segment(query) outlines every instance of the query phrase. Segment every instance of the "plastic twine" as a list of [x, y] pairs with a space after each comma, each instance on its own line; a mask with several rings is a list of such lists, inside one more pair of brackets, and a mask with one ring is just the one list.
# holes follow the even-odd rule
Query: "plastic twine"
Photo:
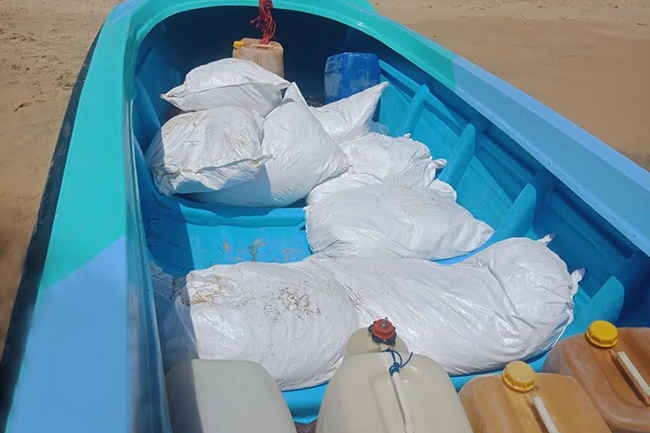
[[273, 8], [273, 4], [272, 0], [259, 0], [259, 9], [260, 15], [255, 19], [251, 21], [251, 24], [254, 24], [256, 28], [262, 28], [262, 44], [267, 44], [274, 36], [276, 29], [276, 24], [273, 19], [271, 12]]
[[392, 377], [395, 373], [399, 373], [400, 369], [407, 365], [413, 356], [413, 352], [411, 352], [406, 362], [403, 362], [403, 359], [400, 353], [390, 348], [386, 348], [385, 352], [389, 352], [391, 355], [393, 360], [393, 364], [389, 368], [389, 372]]

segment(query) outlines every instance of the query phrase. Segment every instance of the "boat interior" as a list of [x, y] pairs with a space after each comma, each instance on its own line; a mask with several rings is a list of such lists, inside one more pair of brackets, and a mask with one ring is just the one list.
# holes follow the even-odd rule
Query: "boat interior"
[[[575, 298], [575, 319], [565, 334], [581, 333], [593, 319], [607, 319], [621, 326], [650, 326], [650, 297], [649, 258], [520, 146], [515, 139], [499, 129], [459, 96], [394, 50], [359, 30], [320, 16], [284, 10], [274, 10], [273, 16], [277, 24], [275, 39], [284, 46], [285, 79], [296, 82], [306, 96], [323, 97], [324, 64], [328, 56], [348, 51], [376, 53], [380, 60], [382, 80], [391, 83], [380, 100], [377, 121], [388, 127], [389, 135], [400, 136], [407, 133], [428, 146], [434, 159], [445, 158], [449, 162], [438, 176], [456, 189], [459, 203], [476, 217], [492, 226], [496, 230], [489, 244], [511, 237], [541, 238], [549, 234], [556, 235], [549, 247], [565, 261], [570, 272], [582, 268], [587, 271]], [[302, 200], [286, 208], [242, 208], [192, 202], [183, 198], [162, 196], [156, 189], [143, 156], [154, 135], [172, 114], [171, 106], [160, 98], [161, 94], [180, 84], [190, 69], [231, 55], [233, 40], [259, 36], [249, 22], [259, 14], [257, 8], [234, 6], [209, 8], [179, 13], [162, 21], [147, 35], [139, 48], [135, 69], [135, 87], [131, 116], [139, 198], [150, 259], [171, 275], [181, 277], [192, 270], [245, 261], [280, 262], [300, 261], [311, 254], [306, 237]], [[302, 400], [319, 399], [323, 389], [284, 392], [295, 419], [308, 416], [314, 410]], [[451, 378], [458, 389], [472, 376]], [[530, 360], [536, 369], [541, 368], [541, 360]], [[442, 262], [459, 261], [462, 257]]]

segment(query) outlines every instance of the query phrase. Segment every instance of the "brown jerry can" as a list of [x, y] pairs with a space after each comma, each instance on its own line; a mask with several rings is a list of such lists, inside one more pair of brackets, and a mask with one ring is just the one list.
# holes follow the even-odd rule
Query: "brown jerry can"
[[610, 432], [609, 428], [586, 393], [575, 379], [565, 375], [537, 373], [525, 362], [515, 361], [506, 365], [503, 374], [474, 378], [461, 389], [459, 396], [475, 433], [601, 433]]
[[559, 373], [572, 376], [581, 384], [613, 431], [617, 433], [629, 433], [650, 432], [650, 345], [650, 328], [624, 328], [618, 329], [613, 325], [604, 321], [596, 321], [591, 325], [586, 333], [570, 337], [558, 343], [550, 352], [544, 366], [544, 371]]

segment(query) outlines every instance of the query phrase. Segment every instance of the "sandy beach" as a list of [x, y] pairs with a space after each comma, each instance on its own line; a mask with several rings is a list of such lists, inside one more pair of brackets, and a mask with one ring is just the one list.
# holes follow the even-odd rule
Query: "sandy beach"
[[[378, 11], [406, 25], [474, 62], [530, 94], [606, 142], [646, 168], [650, 168], [650, 1], [582, 0], [543, 0], [520, 2], [505, 0], [382, 0], [373, 4]], [[3, 342], [15, 292], [20, 279], [23, 262], [60, 125], [74, 81], [87, 50], [116, 0], [0, 0], [0, 80], [3, 88], [0, 97], [0, 261], [0, 349]]]

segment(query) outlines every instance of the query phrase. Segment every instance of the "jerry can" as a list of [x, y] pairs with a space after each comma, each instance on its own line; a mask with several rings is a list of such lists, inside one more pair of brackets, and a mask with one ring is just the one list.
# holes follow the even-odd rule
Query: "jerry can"
[[585, 334], [574, 335], [559, 342], [550, 352], [544, 366], [544, 371], [566, 374], [575, 378], [584, 388], [607, 423], [614, 432], [650, 432], [650, 345], [650, 328], [617, 328], [609, 322], [595, 321], [590, 326]]
[[[411, 433], [418, 432], [437, 433], [470, 433], [471, 428], [454, 387], [445, 371], [436, 363], [427, 357], [408, 353], [403, 341], [398, 342], [391, 323], [383, 319], [373, 323], [369, 329], [364, 328], [353, 333], [348, 343], [344, 360], [327, 387], [318, 417], [316, 433]], [[381, 342], [374, 341], [372, 337], [380, 337]], [[384, 351], [378, 350], [387, 345]]]
[[536, 374], [528, 364], [520, 361], [515, 361], [507, 364], [502, 374], [474, 378], [461, 389], [459, 396], [475, 433], [566, 433], [603, 433], [611, 431], [586, 393], [577, 381], [569, 376], [554, 374]]
[[247, 361], [213, 360], [201, 360], [195, 359], [177, 364], [170, 369], [166, 376], [166, 385], [172, 430], [176, 433], [212, 433], [217, 432], [240, 433], [260, 432], [271, 433], [296, 433], [295, 425], [281, 392], [268, 372], [259, 364]]
[[233, 50], [232, 57], [251, 61], [257, 64], [281, 77], [284, 77], [283, 48], [280, 43], [273, 41], [263, 45], [261, 39], [249, 38], [244, 38], [233, 43]]

